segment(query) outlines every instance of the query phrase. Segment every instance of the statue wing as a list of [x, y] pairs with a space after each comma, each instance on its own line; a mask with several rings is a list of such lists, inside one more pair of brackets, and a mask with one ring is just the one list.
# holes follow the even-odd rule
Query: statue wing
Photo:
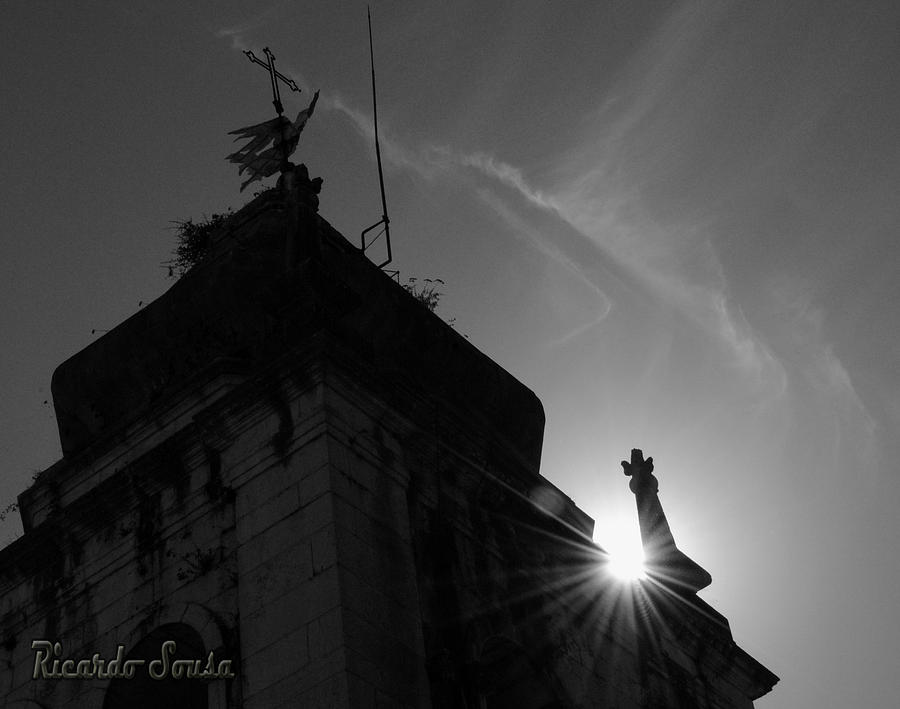
[[237, 151], [226, 156], [227, 161], [240, 165], [239, 174], [249, 171], [251, 177], [241, 185], [241, 191], [252, 181], [273, 175], [279, 168], [283, 157], [287, 157], [293, 153], [298, 143], [300, 134], [314, 111], [319, 95], [317, 90], [308, 107], [298, 113], [296, 120], [292, 122], [283, 116], [250, 126], [240, 128], [228, 133], [237, 136], [234, 141], [243, 140], [249, 141]]
[[309, 119], [313, 114], [319, 95], [319, 91], [317, 90], [307, 108], [299, 112], [297, 117], [292, 126], [292, 130], [299, 136]]
[[253, 125], [245, 127], [229, 132], [229, 135], [234, 135], [239, 136], [234, 140], [238, 140], [265, 135], [273, 136], [278, 134], [283, 126], [288, 120], [281, 115], [273, 119]]
[[248, 170], [250, 176], [241, 186], [241, 192], [245, 189], [247, 185], [254, 181], [270, 176], [279, 170], [281, 163], [281, 156], [280, 151], [274, 148], [270, 148], [252, 159], [242, 164], [239, 170], [239, 175]]

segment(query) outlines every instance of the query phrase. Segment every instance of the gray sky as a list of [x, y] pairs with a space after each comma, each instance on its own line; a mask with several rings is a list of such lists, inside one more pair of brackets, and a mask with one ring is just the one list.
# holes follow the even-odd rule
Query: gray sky
[[[608, 548], [636, 534], [634, 502], [618, 463], [636, 446], [655, 458], [662, 496], [679, 547], [712, 572], [713, 585], [700, 594], [730, 619], [737, 642], [783, 678], [762, 709], [895, 708], [900, 694], [898, 611], [900, 361], [898, 224], [900, 9], [896, 2], [520, 2], [376, 3], [374, 10], [381, 132], [396, 261], [403, 277], [440, 277], [447, 283], [439, 311], [475, 344], [536, 392], [547, 410], [543, 473], [597, 520], [597, 541]], [[60, 455], [48, 387], [54, 367], [172, 285], [161, 265], [174, 245], [170, 221], [241, 207], [240, 178], [223, 157], [235, 148], [226, 132], [272, 116], [267, 76], [237, 50], [272, 47], [280, 70], [297, 78], [305, 94], [283, 96], [288, 114], [305, 107], [313, 88], [322, 95], [296, 156], [325, 179], [320, 212], [351, 240], [381, 215], [371, 131], [365, 4], [357, 2], [216, 3], [6, 0], [0, 25], [2, 174], [0, 201], [0, 327], [7, 335], [1, 355], [0, 508]], [[0, 525], [0, 542], [20, 532], [17, 521]]]

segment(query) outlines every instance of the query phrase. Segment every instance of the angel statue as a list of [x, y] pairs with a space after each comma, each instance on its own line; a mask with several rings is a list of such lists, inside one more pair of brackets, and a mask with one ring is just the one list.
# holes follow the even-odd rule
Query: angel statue
[[[247, 171], [250, 176], [241, 186], [241, 192], [252, 182], [272, 175], [285, 165], [289, 156], [293, 153], [297, 146], [300, 134], [313, 113], [319, 94], [318, 90], [307, 108], [299, 112], [294, 122], [282, 115], [265, 122], [232, 131], [228, 135], [236, 135], [235, 141], [248, 140], [249, 142], [239, 150], [227, 156], [226, 160], [240, 165], [239, 175]], [[271, 142], [271, 147], [266, 147]]]

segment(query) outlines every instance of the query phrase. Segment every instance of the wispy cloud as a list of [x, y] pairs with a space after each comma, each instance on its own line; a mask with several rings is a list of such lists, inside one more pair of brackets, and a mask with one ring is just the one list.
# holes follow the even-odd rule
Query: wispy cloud
[[[662, 227], [644, 214], [635, 200], [609, 181], [604, 170], [593, 170], [592, 177], [604, 185], [590, 184], [590, 176], [580, 176], [569, 186], [562, 186], [555, 191], [533, 188], [520, 170], [485, 153], [456, 154], [447, 148], [433, 149], [443, 164], [471, 168], [513, 190], [528, 204], [556, 215], [601, 250], [664, 302], [675, 307], [724, 342], [732, 352], [736, 366], [772, 395], [784, 392], [785, 373], [774, 354], [727, 297], [722, 270], [705, 243], [700, 250], [695, 243], [687, 246], [701, 252], [706, 263], [700, 269], [706, 279], [698, 281], [692, 280], [680, 265], [678, 248], [685, 246], [686, 239], [667, 239]], [[525, 235], [544, 252], [580, 274], [581, 268], [544, 231], [530, 231], [510, 207], [483, 187], [478, 194], [518, 233]]]
[[783, 365], [761, 338], [755, 335], [739, 306], [729, 303], [728, 299], [720, 292], [712, 292], [708, 296], [713, 312], [713, 319], [718, 334], [735, 355], [737, 364], [741, 371], [752, 378], [758, 390], [768, 384], [770, 398], [780, 398], [785, 394], [788, 382], [787, 373]]
[[272, 22], [284, 3], [277, 3], [236, 24], [221, 28], [215, 31], [216, 36], [221, 38], [228, 37], [232, 42], [231, 48], [236, 50], [243, 51], [254, 48], [248, 45], [245, 35]]
[[825, 309], [814, 304], [811, 286], [797, 279], [769, 285], [769, 296], [782, 316], [784, 325], [779, 335], [779, 344], [792, 360], [796, 379], [811, 392], [806, 399], [818, 408], [813, 414], [831, 421], [833, 432], [829, 439], [833, 459], [838, 460], [849, 455], [861, 462], [872, 462], [875, 458], [879, 426], [856, 389], [849, 371], [827, 338]]
[[[814, 415], [829, 433], [834, 461], [849, 457], [871, 462], [874, 456], [878, 426], [854, 386], [850, 374], [827, 339], [823, 327], [824, 311], [800, 299], [788, 300], [786, 294], [780, 308], [790, 321], [789, 340], [772, 333], [772, 342], [749, 323], [740, 304], [730, 297], [727, 274], [716, 256], [709, 239], [676, 234], [670, 242], [655, 232], [663, 228], [641, 212], [640, 205], [610, 185], [610, 194], [598, 200], [590, 199], [585, 178], [577, 179], [575, 188], [562, 187], [557, 191], [534, 189], [519, 170], [483, 154], [458, 157], [456, 163], [474, 168], [519, 193], [524, 202], [557, 214], [658, 296], [660, 302], [676, 307], [682, 314], [705, 329], [731, 353], [731, 362], [763, 406], [785, 399], [791, 379], [804, 380], [813, 389], [820, 408]], [[543, 231], [528, 231], [513, 209], [483, 189], [479, 193], [517, 231], [540, 243], [542, 251], [568, 265], [569, 260]], [[795, 406], [802, 407], [811, 401], [795, 387], [791, 393]], [[701, 261], [699, 268], [693, 258], [686, 267], [680, 249], [692, 251]], [[572, 270], [579, 271], [578, 263], [570, 263]], [[595, 179], [602, 179], [602, 171], [596, 172]]]
[[[561, 219], [666, 302], [676, 304], [682, 311], [715, 333], [733, 349], [738, 365], [759, 381], [773, 378], [772, 391], [784, 389], [784, 374], [773, 354], [755, 334], [743, 317], [736, 317], [720, 286], [692, 283], [681, 276], [666, 259], [676, 246], [661, 233], [662, 228], [646, 219], [642, 225], [632, 200], [608, 183], [608, 174], [600, 168], [574, 179], [571, 184], [552, 191], [533, 187], [520, 169], [485, 152], [463, 153], [444, 145], [428, 145], [417, 151], [407, 148], [388, 134], [381, 136], [383, 156], [396, 167], [409, 169], [428, 179], [463, 170], [474, 170], [505, 188], [528, 205]], [[612, 303], [576, 260], [566, 253], [547, 231], [534, 229], [510, 201], [500, 196], [496, 190], [482, 184], [474, 187], [476, 196], [506, 222], [514, 233], [574, 274], [600, 296], [602, 304], [597, 319], [561, 339], [566, 340], [588, 329], [608, 316]], [[360, 134], [370, 142], [374, 142], [374, 130], [369, 116], [350, 106], [339, 95], [327, 98], [326, 105], [345, 114]], [[669, 268], [659, 268], [664, 263], [669, 263]]]
[[249, 31], [263, 22], [254, 22], [221, 29], [215, 33], [217, 37], [224, 38], [229, 38], [231, 41], [231, 49], [239, 51], [247, 51], [250, 47], [245, 39], [245, 34]]
[[565, 345], [579, 337], [604, 321], [610, 312], [611, 308], [608, 300], [606, 300], [606, 307], [600, 309], [599, 315], [593, 319], [575, 328], [562, 336], [549, 341], [546, 347], [553, 348], [557, 348]]
[[532, 205], [555, 212], [559, 210], [553, 200], [539, 190], [535, 189], [526, 182], [521, 170], [486, 153], [480, 152], [469, 154], [457, 153], [446, 147], [433, 147], [430, 151], [432, 160], [445, 164], [454, 163], [463, 167], [471, 167], [515, 190]]
[[562, 265], [592, 291], [600, 297], [602, 304], [601, 310], [602, 314], [601, 319], [609, 313], [611, 304], [608, 298], [592, 279], [586, 275], [580, 265], [567, 255], [551, 240], [521, 217], [499, 197], [487, 188], [477, 188], [476, 195], [510, 226], [513, 233], [522, 238], [539, 251]]
[[[436, 165], [423, 156], [423, 154], [407, 147], [393, 137], [389, 126], [382, 126], [379, 131], [379, 142], [382, 155], [386, 162], [398, 168], [410, 170], [428, 179], [433, 178], [438, 170]], [[335, 110], [345, 115], [359, 135], [365, 139], [372, 148], [373, 158], [375, 137], [372, 116], [348, 104], [340, 94], [335, 93], [327, 96], [323, 96], [321, 102], [325, 110]]]

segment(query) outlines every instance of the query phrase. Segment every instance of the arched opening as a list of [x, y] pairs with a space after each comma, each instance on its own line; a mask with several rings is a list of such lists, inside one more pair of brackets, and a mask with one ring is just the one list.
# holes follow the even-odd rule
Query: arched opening
[[[173, 623], [161, 626], [146, 636], [127, 653], [126, 660], [145, 660], [144, 665], [137, 667], [133, 679], [117, 678], [111, 681], [104, 698], [103, 709], [208, 709], [208, 680], [172, 676], [171, 663], [177, 660], [201, 660], [201, 667], [206, 663], [202, 638], [194, 629], [182, 623]], [[170, 670], [163, 679], [153, 679], [148, 671], [150, 663], [163, 658], [163, 645], [168, 641], [175, 641], [174, 649], [170, 644], [166, 649]]]

